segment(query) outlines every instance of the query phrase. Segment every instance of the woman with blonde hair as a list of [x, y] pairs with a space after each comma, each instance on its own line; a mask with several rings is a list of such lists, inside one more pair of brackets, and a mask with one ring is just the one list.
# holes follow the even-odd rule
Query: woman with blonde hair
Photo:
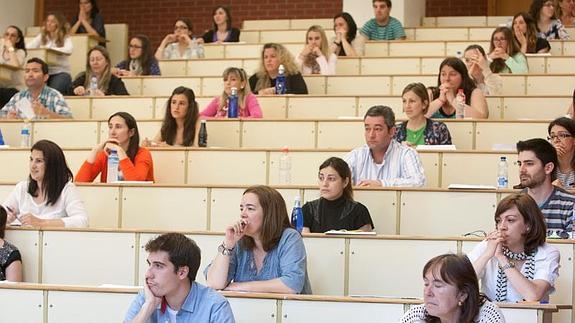
[[571, 26], [575, 25], [575, 0], [555, 0], [555, 9], [556, 17], [561, 21], [564, 26]]
[[[114, 95], [129, 95], [122, 80], [111, 73], [111, 65], [109, 53], [105, 48], [98, 45], [91, 49], [88, 53], [88, 57], [86, 67], [86, 71], [80, 74], [74, 81], [72, 85], [74, 94], [78, 96], [89, 95], [95, 96]], [[94, 90], [90, 89], [90, 85], [94, 76], [97, 81], [97, 89]]]
[[47, 48], [55, 50], [62, 53], [62, 55], [58, 55], [56, 64], [49, 64], [49, 73], [48, 86], [57, 90], [65, 96], [68, 92], [72, 82], [71, 75], [71, 69], [69, 60], [69, 56], [73, 50], [73, 46], [72, 41], [68, 33], [69, 27], [65, 17], [60, 13], [49, 13], [46, 18], [40, 34], [39, 34], [27, 45], [29, 49], [36, 48]]
[[286, 79], [286, 94], [308, 94], [308, 89], [302, 76], [299, 71], [292, 55], [283, 45], [275, 43], [268, 43], [263, 46], [260, 65], [256, 73], [249, 78], [249, 84], [251, 89], [254, 94], [258, 94], [271, 95], [275, 94], [275, 87], [280, 65], [283, 65]]
[[313, 25], [308, 30], [306, 34], [306, 44], [303, 50], [296, 58], [296, 63], [300, 71], [304, 74], [310, 74], [333, 75], [335, 74], [337, 56], [332, 52], [330, 50], [325, 32], [321, 26]]
[[221, 95], [214, 98], [200, 114], [202, 117], [227, 117], [228, 113], [228, 99], [231, 94], [231, 88], [237, 88], [238, 104], [238, 116], [241, 117], [262, 118], [261, 108], [255, 95], [251, 92], [246, 73], [242, 68], [230, 67], [223, 72], [224, 89]]

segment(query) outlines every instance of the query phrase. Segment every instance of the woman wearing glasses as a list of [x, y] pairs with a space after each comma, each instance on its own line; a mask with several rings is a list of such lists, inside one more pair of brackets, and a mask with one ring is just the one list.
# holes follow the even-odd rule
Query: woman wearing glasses
[[129, 41], [129, 47], [128, 58], [117, 64], [113, 70], [114, 74], [119, 77], [124, 76], [157, 75], [161, 75], [160, 69], [157, 61], [152, 52], [150, 40], [146, 35], [136, 35]]
[[167, 35], [165, 37], [156, 51], [155, 56], [157, 60], [166, 59], [190, 59], [197, 55], [197, 51], [194, 51], [194, 47], [197, 43], [192, 34], [192, 21], [188, 18], [179, 18], [176, 22], [174, 28], [174, 32]]
[[493, 73], [527, 73], [528, 69], [527, 60], [514, 38], [512, 31], [506, 27], [499, 27], [494, 30], [491, 37], [490, 50], [488, 56], [491, 61], [490, 68]]
[[561, 39], [562, 40], [571, 38], [560, 20], [556, 18], [554, 4], [552, 0], [534, 0], [531, 5], [529, 12], [536, 21], [537, 26], [538, 36], [547, 40]]
[[559, 164], [555, 171], [556, 175], [556, 179], [553, 184], [566, 189], [575, 190], [575, 142], [573, 138], [575, 134], [575, 120], [565, 117], [554, 119], [548, 126], [548, 138], [555, 148], [557, 152], [558, 160]]
[[353, 192], [351, 180], [351, 173], [348, 165], [343, 159], [336, 157], [330, 157], [319, 166], [318, 179], [320, 198], [306, 203], [302, 209], [304, 220], [304, 226], [302, 232], [307, 233], [313, 232], [322, 233], [331, 230], [349, 230], [372, 231], [374, 227], [369, 211], [363, 204], [353, 200]]

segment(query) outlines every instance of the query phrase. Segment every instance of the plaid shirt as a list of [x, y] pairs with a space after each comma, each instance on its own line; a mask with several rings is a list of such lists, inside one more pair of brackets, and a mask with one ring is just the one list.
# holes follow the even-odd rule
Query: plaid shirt
[[[39, 102], [49, 110], [58, 114], [62, 116], [72, 117], [70, 109], [64, 99], [63, 95], [58, 91], [47, 86], [44, 86], [38, 98]], [[22, 112], [17, 108], [19, 107], [18, 102], [26, 97], [30, 102], [34, 101], [28, 89], [19, 92], [14, 95], [10, 100], [2, 109], [9, 112], [10, 109], [17, 110], [19, 119], [23, 117]]]

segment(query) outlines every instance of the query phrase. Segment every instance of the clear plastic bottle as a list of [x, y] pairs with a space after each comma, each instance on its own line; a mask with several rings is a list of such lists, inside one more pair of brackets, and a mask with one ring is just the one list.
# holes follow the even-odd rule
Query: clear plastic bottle
[[237, 118], [238, 116], [238, 101], [237, 88], [233, 87], [232, 86], [230, 95], [228, 98], [228, 118]]
[[201, 43], [197, 43], [197, 47], [196, 49], [197, 53], [197, 57], [199, 58], [203, 58], [205, 57], [205, 53], [203, 44]]
[[1, 130], [0, 128], [0, 145], [5, 145], [5, 144]]
[[275, 90], [276, 94], [286, 94], [286, 85], [285, 68], [284, 66], [280, 64], [278, 70], [278, 74], [276, 79]]
[[465, 116], [465, 103], [466, 99], [465, 94], [463, 89], [458, 89], [458, 92], [455, 99], [456, 119], [463, 119]]
[[107, 167], [107, 177], [106, 182], [109, 183], [113, 183], [118, 181], [119, 177], [119, 173], [118, 169], [119, 165], [119, 158], [116, 150], [110, 150], [108, 154]]
[[31, 147], [31, 125], [29, 121], [30, 120], [25, 120], [23, 125], [21, 129], [21, 137], [20, 146], [23, 147]]
[[286, 185], [291, 184], [291, 158], [289, 154], [289, 150], [288, 147], [283, 147], [282, 152], [279, 158], [279, 184], [282, 185]]
[[87, 94], [91, 96], [96, 95], [96, 91], [98, 90], [98, 80], [97, 76], [93, 75], [92, 75], [90, 79], [89, 88]]
[[206, 120], [202, 118], [200, 128], [198, 135], [198, 146], [201, 147], [207, 147], [207, 141], [208, 137], [206, 124]]
[[498, 167], [497, 188], [501, 188], [500, 189], [509, 187], [508, 186], [508, 166], [507, 161], [505, 156], [501, 156], [498, 165]]
[[294, 228], [300, 233], [302, 232], [303, 226], [303, 215], [301, 205], [301, 201], [300, 196], [296, 196], [294, 200], [294, 206], [292, 210], [291, 219], [291, 223], [293, 228]]

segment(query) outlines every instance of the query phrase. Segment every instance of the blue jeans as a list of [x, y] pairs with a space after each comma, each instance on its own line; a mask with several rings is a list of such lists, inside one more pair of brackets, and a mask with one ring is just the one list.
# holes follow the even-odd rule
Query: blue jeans
[[63, 95], [67, 95], [71, 92], [70, 90], [72, 82], [70, 74], [63, 72], [64, 73], [59, 73], [50, 75], [48, 81], [48, 86], [58, 91]]

